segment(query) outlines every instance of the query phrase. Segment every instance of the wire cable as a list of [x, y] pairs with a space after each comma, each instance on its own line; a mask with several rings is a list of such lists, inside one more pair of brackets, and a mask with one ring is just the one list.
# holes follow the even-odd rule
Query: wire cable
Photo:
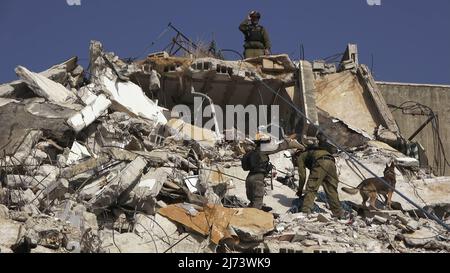
[[450, 232], [450, 226], [449, 226], [435, 215], [431, 214], [425, 210], [417, 204], [402, 193], [389, 184], [385, 179], [380, 177], [373, 172], [356, 158], [339, 145], [324, 132], [323, 129], [316, 125], [295, 105], [292, 102], [281, 96], [272, 88], [259, 77], [255, 74], [254, 79], [262, 84], [267, 90], [280, 97], [280, 99], [287, 103], [291, 107], [300, 115], [317, 129], [317, 131], [323, 134], [329, 141], [333, 145], [345, 153], [352, 161], [360, 166], [369, 173], [384, 184], [391, 189], [408, 202], [414, 206], [446, 229]]

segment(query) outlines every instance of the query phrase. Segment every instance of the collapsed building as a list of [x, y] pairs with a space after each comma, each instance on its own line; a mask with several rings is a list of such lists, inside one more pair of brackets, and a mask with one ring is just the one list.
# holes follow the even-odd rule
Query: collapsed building
[[[0, 252], [319, 252], [449, 252], [449, 231], [439, 223], [450, 225], [450, 177], [436, 177], [429, 168], [427, 152], [420, 144], [403, 136], [379, 86], [368, 67], [359, 63], [356, 45], [348, 45], [339, 63], [301, 60], [295, 63], [286, 55], [265, 56], [237, 61], [229, 61], [214, 57], [176, 56], [163, 52], [152, 53], [145, 60], [127, 61], [103, 49], [101, 42], [91, 41], [89, 70], [79, 65], [75, 57], [37, 74], [22, 66], [15, 68], [20, 80], [0, 86], [0, 122], [3, 132], [0, 136], [0, 231]], [[238, 123], [247, 120], [243, 123], [277, 127], [269, 132], [275, 136], [297, 135], [299, 140], [316, 136], [318, 126], [343, 150], [336, 153], [339, 178], [345, 185], [356, 186], [372, 174], [361, 168], [348, 157], [349, 153], [376, 174], [382, 175], [385, 164], [395, 161], [398, 190], [423, 209], [418, 208], [394, 193], [394, 210], [385, 210], [379, 201], [380, 211], [361, 208], [361, 198], [339, 191], [343, 207], [355, 216], [349, 221], [336, 221], [332, 219], [323, 193], [319, 193], [314, 214], [309, 216], [297, 213], [301, 202], [295, 195], [296, 175], [289, 153], [281, 152], [270, 157], [278, 176], [267, 189], [266, 204], [273, 208], [273, 214], [246, 207], [245, 188], [246, 172], [240, 167], [240, 159], [251, 144], [249, 140], [260, 128], [254, 125], [238, 131]], [[268, 114], [252, 121], [246, 115], [221, 118], [220, 110], [230, 106], [263, 107]], [[181, 105], [195, 115], [184, 115]], [[204, 123], [212, 123], [211, 129], [205, 128]], [[441, 222], [429, 219], [430, 213]]]

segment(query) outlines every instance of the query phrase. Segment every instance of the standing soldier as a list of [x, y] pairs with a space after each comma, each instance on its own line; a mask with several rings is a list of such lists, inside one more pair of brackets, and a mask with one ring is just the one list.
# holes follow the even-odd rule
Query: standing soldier
[[339, 182], [334, 158], [330, 152], [330, 148], [327, 144], [324, 135], [320, 133], [317, 137], [319, 140], [319, 145], [309, 145], [306, 151], [300, 153], [297, 159], [299, 178], [299, 186], [297, 196], [301, 197], [303, 193], [303, 189], [306, 179], [306, 167], [311, 171], [306, 184], [304, 200], [301, 212], [308, 214], [312, 212], [318, 189], [322, 186], [326, 194], [327, 200], [334, 217], [341, 219], [348, 219], [349, 215], [342, 209], [338, 194], [338, 184]]
[[258, 133], [255, 138], [255, 143], [256, 147], [252, 150], [245, 154], [241, 161], [242, 162], [242, 166], [245, 171], [249, 171], [246, 181], [246, 190], [247, 198], [250, 202], [248, 206], [266, 211], [270, 211], [270, 207], [264, 207], [263, 200], [265, 193], [265, 185], [264, 178], [271, 172], [272, 168], [269, 157], [270, 154], [274, 154], [287, 149], [294, 149], [305, 150], [304, 146], [299, 143], [294, 139], [287, 138], [279, 144], [276, 150], [267, 151], [260, 146], [271, 142], [270, 136]]
[[270, 55], [271, 44], [270, 41], [269, 36], [266, 30], [263, 26], [259, 25], [260, 13], [256, 11], [249, 12], [249, 14], [247, 19], [240, 24], [239, 29], [244, 34], [245, 38], [244, 49], [245, 47], [244, 56], [246, 58], [250, 58], [257, 57], [265, 55]]

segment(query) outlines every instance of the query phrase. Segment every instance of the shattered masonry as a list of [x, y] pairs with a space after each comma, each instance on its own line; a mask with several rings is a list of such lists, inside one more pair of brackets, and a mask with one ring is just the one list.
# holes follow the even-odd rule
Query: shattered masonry
[[[266, 56], [238, 61], [229, 61], [208, 57], [197, 58], [170, 56], [165, 52], [152, 53], [144, 60], [126, 62], [114, 54], [104, 51], [101, 42], [93, 41], [90, 46], [90, 71], [85, 71], [74, 57], [41, 73], [35, 73], [22, 66], [16, 68], [19, 81], [0, 85], [0, 123], [4, 131], [0, 136], [0, 252], [85, 252], [89, 253], [106, 252], [281, 252], [450, 252], [449, 233], [394, 193], [394, 210], [384, 210], [381, 201], [379, 211], [370, 211], [361, 207], [361, 199], [339, 190], [343, 207], [355, 216], [351, 221], [337, 221], [331, 217], [323, 192], [319, 192], [314, 214], [307, 216], [297, 212], [301, 201], [295, 195], [295, 172], [291, 159], [283, 152], [270, 156], [278, 171], [273, 190], [267, 187], [266, 204], [273, 208], [273, 214], [246, 207], [244, 180], [247, 174], [240, 166], [240, 159], [250, 145], [248, 137], [256, 132], [239, 132], [234, 127], [211, 130], [198, 127], [178, 117], [172, 109], [179, 104], [193, 107], [195, 97], [200, 96], [217, 106], [234, 105], [280, 105], [280, 126], [286, 135], [296, 134], [302, 138], [315, 137], [317, 124], [337, 142], [377, 174], [382, 175], [385, 164], [394, 161], [396, 165], [397, 189], [450, 225], [450, 177], [436, 177], [430, 171], [426, 150], [417, 142], [409, 141], [402, 133], [386, 102], [395, 100], [386, 95], [386, 83], [377, 83], [366, 66], [359, 63], [356, 45], [349, 45], [339, 65], [319, 60], [292, 62], [287, 55]], [[337, 160], [339, 179], [347, 185], [356, 186], [369, 175], [349, 160], [343, 153], [338, 153]], [[256, 77], [296, 105], [313, 124], [298, 116], [289, 105], [267, 90], [257, 81]]]

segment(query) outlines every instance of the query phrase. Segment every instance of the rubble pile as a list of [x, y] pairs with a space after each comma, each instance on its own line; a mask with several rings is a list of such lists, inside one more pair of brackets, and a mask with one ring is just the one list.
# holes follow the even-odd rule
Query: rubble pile
[[[358, 197], [343, 195], [344, 205], [355, 216], [351, 221], [341, 222], [332, 219], [322, 197], [317, 200], [317, 213], [308, 216], [295, 212], [299, 201], [296, 197], [292, 160], [283, 153], [270, 156], [279, 171], [273, 190], [267, 190], [266, 202], [274, 209], [269, 213], [246, 207], [245, 190], [245, 173], [240, 166], [240, 158], [250, 144], [244, 137], [229, 140], [216, 132], [187, 123], [180, 119], [153, 99], [153, 91], [164, 89], [160, 74], [167, 73], [176, 78], [181, 70], [189, 71], [195, 76], [213, 67], [219, 77], [241, 77], [249, 82], [249, 75], [269, 73], [264, 77], [269, 81], [291, 82], [296, 68], [284, 55], [267, 58], [262, 69], [250, 61], [236, 69], [236, 63], [208, 58], [191, 61], [165, 56], [167, 63], [137, 62], [127, 63], [112, 53], [104, 52], [101, 43], [93, 41], [90, 47], [89, 72], [77, 64], [77, 57], [36, 74], [21, 65], [15, 69], [20, 80], [0, 86], [0, 123], [3, 130], [0, 139], [0, 252], [73, 253], [124, 252], [245, 252], [263, 250], [273, 252], [310, 251], [400, 252], [450, 251], [449, 234], [441, 227], [400, 200], [393, 198], [401, 205], [392, 211], [368, 211], [359, 207]], [[365, 139], [353, 153], [380, 173], [387, 160], [398, 160], [399, 189], [408, 190], [431, 211], [449, 224], [448, 194], [450, 179], [433, 177], [423, 173], [401, 153], [383, 143]], [[355, 171], [342, 153], [338, 161], [341, 180], [356, 186], [366, 174]], [[323, 64], [324, 74], [336, 73], [336, 68]], [[287, 69], [287, 73], [275, 77], [270, 72]], [[156, 58], [161, 61], [161, 56], [150, 56], [149, 60]], [[138, 84], [141, 78], [146, 78], [145, 84]]]

